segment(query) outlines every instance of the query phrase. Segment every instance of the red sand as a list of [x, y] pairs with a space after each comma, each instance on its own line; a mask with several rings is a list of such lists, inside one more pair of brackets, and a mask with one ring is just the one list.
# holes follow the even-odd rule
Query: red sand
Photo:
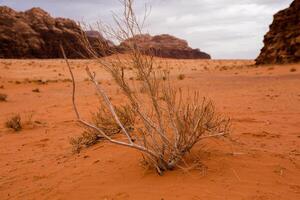
[[[108, 199], [152, 199], [187, 199], [274, 200], [293, 200], [300, 199], [300, 65], [251, 67], [252, 61], [238, 61], [168, 60], [172, 75], [185, 74], [186, 78], [180, 81], [176, 80], [177, 84], [184, 88], [199, 89], [203, 94], [213, 98], [219, 110], [232, 118], [232, 141], [217, 139], [204, 141], [203, 145], [199, 144], [187, 159], [198, 158], [204, 165], [199, 169], [183, 170], [179, 169], [166, 173], [161, 177], [151, 170], [144, 169], [140, 164], [141, 154], [133, 150], [103, 142], [84, 150], [79, 154], [73, 154], [68, 139], [80, 134], [83, 130], [75, 124], [71, 101], [71, 83], [63, 80], [70, 78], [63, 60], [0, 60], [0, 86], [5, 86], [0, 92], [8, 95], [7, 102], [0, 102], [0, 199]], [[88, 117], [97, 101], [92, 85], [85, 81], [84, 65], [94, 66], [93, 61], [73, 60], [72, 65], [78, 81], [78, 104], [83, 115]], [[33, 114], [32, 120], [40, 122], [25, 126], [21, 132], [16, 133], [6, 128], [4, 122], [15, 113], [20, 113], [24, 120]], [[98, 77], [114, 99], [118, 100], [116, 87], [103, 70], [97, 70]], [[48, 84], [26, 83], [25, 79], [59, 80]], [[219, 71], [216, 67], [226, 66], [225, 70]], [[32, 90], [39, 87], [40, 93], [33, 93]], [[291, 72], [290, 68], [295, 68], [297, 72]]]

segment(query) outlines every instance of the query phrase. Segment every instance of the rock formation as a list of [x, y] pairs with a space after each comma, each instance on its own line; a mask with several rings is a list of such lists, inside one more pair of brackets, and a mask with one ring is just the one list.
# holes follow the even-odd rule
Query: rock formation
[[72, 20], [61, 18], [53, 18], [45, 11], [39, 8], [33, 8], [24, 12], [17, 12], [10, 8], [5, 6], [0, 6], [0, 58], [60, 58], [62, 57], [59, 45], [61, 44], [64, 46], [66, 53], [69, 58], [77, 58], [90, 57], [89, 53], [86, 50], [83, 40], [83, 35], [88, 37], [89, 41], [94, 41], [97, 36], [89, 37], [82, 30], [79, 25]]
[[263, 64], [286, 63], [295, 63], [300, 62], [300, 0], [294, 0], [290, 6], [290, 7], [275, 14], [273, 22], [270, 26], [270, 31], [265, 35], [264, 40], [264, 45], [259, 56], [256, 60], [256, 64]]
[[85, 31], [86, 37], [91, 47], [94, 51], [94, 53], [98, 54], [98, 56], [105, 55], [110, 55], [113, 53], [117, 52], [117, 49], [113, 42], [104, 38], [102, 34], [100, 32], [92, 30], [88, 31]]
[[185, 40], [180, 39], [170, 35], [165, 34], [153, 36], [151, 36], [148, 34], [144, 34], [142, 35], [138, 35], [133, 38], [126, 40], [119, 45], [120, 52], [125, 52], [130, 46], [134, 45], [146, 54], [151, 55], [168, 58], [189, 59], [208, 59], [212, 58], [206, 53], [202, 52], [198, 49], [192, 49]]
[[[196, 59], [210, 59], [210, 55], [200, 51], [199, 49], [194, 49], [190, 48], [185, 40], [179, 39], [173, 36], [164, 34], [163, 35], [151, 36], [147, 34], [134, 37], [123, 42], [117, 47], [110, 41], [106, 40], [98, 31], [88, 31], [84, 32], [78, 24], [71, 19], [57, 18], [50, 17], [50, 14], [39, 8], [33, 8], [24, 12], [18, 12], [6, 6], [0, 6], [0, 58], [63, 58], [59, 46], [63, 45], [68, 58], [90, 58], [91, 56], [86, 48], [86, 44], [90, 44], [90, 47], [97, 52], [99, 56], [109, 54], [113, 52], [126, 52], [129, 46], [133, 41], [145, 54], [169, 58]], [[107, 52], [102, 52], [104, 48]], [[105, 44], [105, 48], [101, 47]]]

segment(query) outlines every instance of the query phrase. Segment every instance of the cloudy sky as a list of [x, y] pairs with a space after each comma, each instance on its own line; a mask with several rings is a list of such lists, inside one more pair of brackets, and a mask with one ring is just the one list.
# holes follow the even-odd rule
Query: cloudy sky
[[[282, 9], [288, 7], [292, 0], [135, 0], [135, 6], [137, 13], [143, 13], [145, 3], [151, 4], [152, 9], [145, 28], [145, 31], [151, 34], [158, 34], [167, 33], [187, 40], [191, 47], [200, 49], [212, 55], [213, 58], [222, 59], [238, 58], [245, 59], [253, 59], [258, 55], [263, 44], [262, 42], [264, 34], [268, 31], [269, 24], [272, 22], [273, 14]], [[111, 12], [121, 12], [121, 7], [118, 0], [0, 0], [0, 5], [6, 5], [20, 11], [23, 11], [32, 7], [40, 7], [49, 12], [52, 16], [59, 17], [67, 17], [79, 21], [83, 21], [91, 23], [100, 19], [105, 22], [111, 23]]]

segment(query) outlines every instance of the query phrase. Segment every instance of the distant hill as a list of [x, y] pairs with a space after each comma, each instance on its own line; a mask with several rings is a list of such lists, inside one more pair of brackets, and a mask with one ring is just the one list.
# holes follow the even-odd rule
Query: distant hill
[[127, 49], [134, 44], [136, 46], [146, 54], [151, 55], [168, 58], [189, 59], [211, 59], [210, 55], [204, 52], [202, 52], [198, 49], [193, 49], [189, 47], [187, 41], [183, 40], [167, 34], [158, 35], [154, 36], [150, 36], [149, 34], [145, 34], [141, 35], [138, 35], [133, 38], [126, 40], [120, 44], [119, 49], [126, 52]]

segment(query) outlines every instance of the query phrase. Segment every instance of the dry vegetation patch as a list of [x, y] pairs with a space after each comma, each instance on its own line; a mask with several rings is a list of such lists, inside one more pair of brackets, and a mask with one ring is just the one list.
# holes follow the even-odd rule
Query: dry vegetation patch
[[[98, 128], [104, 131], [108, 136], [112, 137], [116, 134], [121, 133], [122, 129], [114, 119], [112, 115], [105, 105], [102, 104], [100, 107], [98, 112], [92, 114], [92, 118], [91, 122]], [[88, 127], [84, 127], [85, 129], [83, 133], [80, 136], [71, 138], [70, 143], [73, 147], [73, 152], [79, 153], [82, 148], [89, 147], [99, 142], [100, 141], [105, 139], [104, 137], [92, 128]], [[135, 118], [134, 114], [128, 105], [123, 106], [119, 106], [115, 108], [116, 112], [119, 117], [120, 121], [124, 126], [124, 127], [128, 132], [132, 132], [134, 129]]]
[[21, 116], [18, 114], [16, 114], [6, 121], [5, 126], [10, 129], [13, 129], [14, 131], [18, 131], [22, 130]]
[[6, 94], [0, 93], [0, 102], [8, 101], [7, 100], [7, 95]]
[[40, 93], [40, 92], [39, 88], [35, 88], [37, 89], [33, 89], [32, 92], [39, 93]]
[[179, 74], [177, 77], [178, 80], [182, 80], [185, 79], [186, 76], [183, 74]]
[[[114, 104], [106, 92], [104, 86], [99, 84], [96, 78], [96, 74], [86, 67], [86, 71], [90, 80], [94, 85], [97, 93], [102, 100], [101, 109], [94, 115], [91, 122], [84, 120], [79, 113], [75, 99], [75, 94], [76, 88], [74, 76], [71, 65], [65, 55], [63, 47], [61, 49], [63, 54], [72, 78], [73, 93], [72, 94], [73, 106], [78, 121], [85, 127], [85, 131], [79, 138], [71, 139], [71, 143], [77, 152], [83, 146], [89, 146], [101, 139], [106, 140], [116, 145], [120, 145], [128, 148], [132, 148], [142, 153], [146, 163], [150, 166], [154, 167], [161, 176], [165, 171], [174, 169], [182, 164], [184, 158], [196, 144], [205, 139], [214, 137], [227, 136], [229, 129], [229, 119], [223, 117], [217, 113], [212, 100], [202, 96], [198, 91], [188, 93], [175, 87], [169, 76], [169, 73], [156, 68], [156, 59], [152, 56], [145, 56], [134, 40], [128, 43], [128, 59], [119, 58], [117, 53], [114, 58], [101, 59], [96, 51], [92, 48], [87, 39], [83, 39], [87, 42], [86, 48], [96, 60], [100, 66], [104, 68], [112, 77], [121, 92], [125, 102], [129, 102], [126, 107], [121, 108]], [[133, 10], [131, 0], [123, 0], [124, 14], [122, 18], [118, 16], [115, 17], [117, 28], [115, 29], [109, 26], [101, 27], [105, 34], [113, 37], [121, 42], [140, 34], [142, 29]], [[134, 83], [128, 79], [127, 68], [132, 68], [131, 72], [137, 77], [138, 81]], [[99, 49], [103, 50], [102, 55], [112, 51], [107, 44], [99, 43]], [[182, 74], [177, 78], [182, 81], [186, 76]], [[118, 137], [113, 136], [118, 133], [120, 133]]]

